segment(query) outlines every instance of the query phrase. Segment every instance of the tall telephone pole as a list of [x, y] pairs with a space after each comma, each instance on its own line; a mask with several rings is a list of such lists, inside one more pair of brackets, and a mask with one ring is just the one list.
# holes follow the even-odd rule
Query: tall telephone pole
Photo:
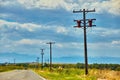
[[[86, 19], [86, 13], [91, 12], [95, 12], [95, 8], [94, 10], [88, 10], [82, 9], [84, 10], [74, 11], [72, 12], [75, 13], [83, 13], [83, 19], [79, 20], [75, 20], [73, 21], [77, 22], [77, 26], [73, 26], [79, 28], [83, 28], [84, 32], [84, 49], [85, 63], [85, 73], [87, 76], [88, 72], [88, 64], [87, 51], [87, 42], [86, 29], [88, 27], [96, 26], [97, 25], [92, 25], [93, 20], [97, 20], [95, 19]], [[83, 24], [82, 25], [82, 23], [83, 23]], [[88, 25], [87, 26], [87, 24], [88, 24]]]
[[55, 42], [48, 42], [47, 44], [51, 45], [50, 46], [50, 71], [52, 71], [52, 44], [55, 44]]
[[43, 69], [43, 61], [44, 49], [41, 49], [41, 69]]

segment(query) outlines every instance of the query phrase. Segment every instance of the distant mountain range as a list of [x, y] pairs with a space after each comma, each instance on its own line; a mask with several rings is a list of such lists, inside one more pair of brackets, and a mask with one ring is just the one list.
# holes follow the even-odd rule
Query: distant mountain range
[[[118, 57], [88, 57], [88, 62], [89, 64], [96, 63], [106, 63], [111, 64], [109, 63], [116, 64], [120, 64], [120, 58]], [[54, 58], [54, 62], [59, 63], [59, 62], [62, 63], [79, 63], [77, 62], [81, 63], [84, 63], [84, 57], [80, 56], [81, 57], [77, 56], [73, 56], [75, 57], [66, 57]]]
[[[0, 53], [0, 63], [3, 63], [8, 62], [13, 63], [14, 61], [14, 59], [16, 59], [16, 63], [20, 63], [23, 62], [21, 63], [26, 62], [36, 62], [36, 60], [37, 56], [33, 55], [24, 54], [10, 53]], [[108, 63], [116, 64], [120, 64], [120, 58], [118, 57], [88, 57], [88, 62], [89, 64], [96, 63], [107, 63], [110, 64]], [[53, 63], [84, 63], [84, 57], [80, 56], [75, 56], [71, 57], [67, 56], [68, 57], [54, 57], [53, 59]], [[45, 63], [46, 59], [46, 57], [44, 61]], [[41, 58], [40, 59], [41, 61]]]

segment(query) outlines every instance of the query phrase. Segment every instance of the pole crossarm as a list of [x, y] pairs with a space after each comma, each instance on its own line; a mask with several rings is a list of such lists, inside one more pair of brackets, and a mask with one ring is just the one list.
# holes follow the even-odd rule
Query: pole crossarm
[[[80, 28], [77, 26], [72, 26], [75, 28]], [[95, 27], [97, 25], [92, 25], [92, 27]], [[81, 28], [85, 27], [83, 26], [79, 27]], [[87, 25], [86, 27], [91, 27]]]
[[44, 55], [44, 50], [46, 49], [41, 49], [41, 54]]
[[87, 10], [89, 9], [85, 10], [86, 11], [79, 9], [81, 10], [77, 11], [73, 10], [73, 13], [77, 13], [86, 12], [95, 12], [95, 8], [94, 10]]
[[55, 44], [55, 42], [47, 42], [49, 43], [45, 43], [48, 44]]
[[[97, 20], [95, 18], [93, 19], [85, 19], [86, 21], [91, 20]], [[80, 21], [85, 21], [82, 19], [80, 19]], [[79, 20], [74, 20], [74, 22], [75, 22]]]

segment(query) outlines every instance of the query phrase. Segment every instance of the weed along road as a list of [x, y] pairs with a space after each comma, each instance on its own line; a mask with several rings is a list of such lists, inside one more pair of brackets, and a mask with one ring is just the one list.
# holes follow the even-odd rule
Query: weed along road
[[4, 72], [0, 73], [0, 80], [47, 80], [37, 74], [30, 70], [13, 70], [15, 71]]

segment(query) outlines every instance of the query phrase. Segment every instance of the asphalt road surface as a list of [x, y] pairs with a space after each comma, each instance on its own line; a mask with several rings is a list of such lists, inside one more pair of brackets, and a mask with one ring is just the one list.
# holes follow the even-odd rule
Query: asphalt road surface
[[0, 80], [45, 80], [45, 79], [34, 72], [30, 70], [13, 70], [15, 71], [5, 72], [0, 73]]

